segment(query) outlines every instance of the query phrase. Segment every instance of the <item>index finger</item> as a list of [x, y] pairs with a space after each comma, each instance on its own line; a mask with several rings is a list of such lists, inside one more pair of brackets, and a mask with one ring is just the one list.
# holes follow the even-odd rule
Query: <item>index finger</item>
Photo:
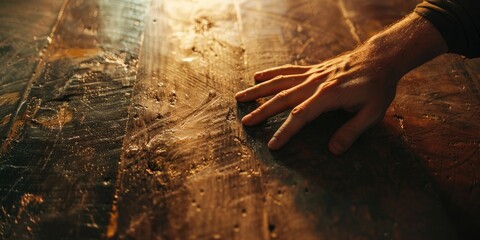
[[257, 72], [254, 74], [254, 78], [257, 82], [261, 82], [272, 79], [273, 78], [280, 75], [288, 75], [301, 74], [306, 72], [311, 69], [310, 68], [309, 66], [300, 66], [288, 64], [283, 66], [277, 67], [272, 68]]

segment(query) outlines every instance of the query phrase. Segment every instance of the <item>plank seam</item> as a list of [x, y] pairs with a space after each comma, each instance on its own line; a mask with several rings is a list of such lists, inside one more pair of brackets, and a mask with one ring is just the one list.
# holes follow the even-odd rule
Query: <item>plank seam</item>
[[[128, 130], [131, 120], [130, 116], [135, 104], [133, 100], [134, 95], [132, 92], [131, 97], [132, 101], [129, 106], [127, 112], [127, 118], [125, 126], [125, 134], [122, 142], [122, 146], [120, 155], [118, 161], [118, 165], [117, 174], [115, 182], [114, 193], [112, 204], [110, 212], [108, 224], [106, 228], [105, 237], [108, 239], [114, 239], [117, 237], [118, 225], [118, 217], [119, 215], [117, 206], [118, 204], [118, 198], [120, 191], [121, 186], [122, 170], [122, 164], [125, 152], [123, 150], [127, 146], [129, 142], [130, 136], [127, 135]], [[140, 65], [140, 61], [144, 42], [144, 38], [146, 29], [144, 29], [140, 37], [140, 43], [138, 49], [138, 60], [136, 63], [135, 68], [136, 72], [133, 81], [132, 86], [133, 92], [138, 81], [138, 69]], [[152, 0], [148, 0], [148, 7], [150, 7], [152, 3]], [[145, 16], [144, 21], [148, 20], [148, 16]], [[146, 9], [147, 13], [148, 13], [148, 8]], [[147, 27], [145, 24], [145, 28]]]
[[41, 71], [45, 66], [46, 60], [48, 57], [48, 53], [52, 44], [54, 35], [56, 34], [58, 27], [60, 23], [63, 19], [67, 4], [68, 4], [69, 0], [64, 0], [61, 7], [59, 12], [50, 32], [47, 43], [44, 49], [47, 49], [45, 54], [39, 58], [38, 62], [33, 72], [24, 89], [23, 93], [21, 97], [18, 101], [15, 111], [11, 117], [9, 121], [8, 126], [7, 136], [5, 140], [2, 144], [0, 154], [7, 150], [8, 146], [12, 139], [9, 139], [9, 136], [13, 129], [16, 120], [31, 91], [31, 88], [34, 82], [40, 75], [42, 71]]

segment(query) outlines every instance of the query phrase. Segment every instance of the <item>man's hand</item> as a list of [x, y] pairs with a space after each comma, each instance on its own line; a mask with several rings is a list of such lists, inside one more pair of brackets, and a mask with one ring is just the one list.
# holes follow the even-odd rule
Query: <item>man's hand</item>
[[236, 99], [240, 102], [252, 101], [256, 99], [273, 95], [272, 98], [242, 119], [243, 124], [247, 126], [255, 125], [284, 110], [293, 108], [287, 119], [274, 135], [268, 144], [269, 148], [276, 149], [281, 147], [306, 124], [316, 118], [323, 113], [337, 109], [358, 112], [355, 116], [342, 126], [333, 136], [329, 145], [330, 151], [335, 154], [342, 154], [358, 138], [360, 134], [382, 119], [389, 105], [394, 98], [397, 79], [389, 75], [388, 71], [382, 70], [382, 62], [369, 57], [368, 52], [364, 47], [360, 47], [353, 51], [319, 64], [311, 66], [284, 66], [256, 73], [254, 77], [259, 84], [236, 94]]
[[[347, 150], [362, 133], [382, 119], [388, 107], [394, 98], [397, 82], [405, 73], [438, 55], [446, 51], [446, 46], [440, 35], [430, 23], [415, 14], [411, 15], [368, 41], [354, 50], [319, 64], [310, 66], [297, 66], [289, 65], [270, 69], [256, 73], [254, 78], [258, 84], [236, 94], [237, 101], [246, 102], [269, 96], [274, 96], [242, 119], [242, 123], [247, 126], [255, 125], [278, 113], [288, 109], [293, 109], [288, 117], [269, 142], [268, 147], [272, 149], [277, 149], [281, 147], [306, 124], [326, 112], [338, 109], [356, 112], [356, 115], [343, 125], [332, 137], [329, 144], [330, 151], [334, 154], [341, 154]], [[412, 47], [418, 48], [412, 52]]]

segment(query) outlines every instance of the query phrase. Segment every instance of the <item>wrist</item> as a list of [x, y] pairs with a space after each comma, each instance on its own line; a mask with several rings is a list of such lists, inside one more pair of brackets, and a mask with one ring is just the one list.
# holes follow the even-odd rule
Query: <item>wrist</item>
[[402, 20], [374, 36], [366, 42], [363, 47], [366, 49], [366, 54], [381, 64], [385, 71], [397, 81], [404, 75], [413, 69], [448, 51], [447, 46], [444, 40], [436, 28], [429, 22], [417, 14], [413, 13]]

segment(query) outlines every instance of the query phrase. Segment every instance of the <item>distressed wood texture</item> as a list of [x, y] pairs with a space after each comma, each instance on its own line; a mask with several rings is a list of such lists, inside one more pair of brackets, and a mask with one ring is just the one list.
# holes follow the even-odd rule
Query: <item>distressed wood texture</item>
[[[32, 66], [13, 66], [1, 72], [13, 69], [13, 73], [2, 75], [2, 91], [9, 86], [18, 91], [20, 102], [11, 107], [5, 103], [5, 109], [12, 109], [8, 115], [7, 136], [2, 138], [0, 179], [1, 213], [0, 238], [20, 239], [35, 238], [47, 239], [54, 238], [99, 238], [105, 235], [114, 196], [114, 186], [134, 81], [136, 77], [136, 66], [146, 10], [146, 3], [125, 0], [110, 6], [109, 1], [69, 0], [56, 5], [45, 2], [27, 1], [20, 4], [15, 1], [1, 1], [5, 5], [12, 8], [5, 14], [18, 29], [12, 28], [13, 35], [2, 31], [2, 49], [10, 49], [3, 55], [7, 57], [20, 51], [18, 63], [27, 62]], [[29, 16], [32, 12], [43, 20], [38, 24]]]
[[233, 97], [236, 92], [254, 84], [252, 76], [255, 71], [283, 64], [311, 64], [326, 60], [352, 48], [411, 11], [419, 0], [282, 0], [126, 0], [116, 1], [102, 0], [26, 1], [0, 0], [0, 201], [0, 239], [7, 239], [417, 239], [480, 239], [480, 63], [477, 59], [467, 60], [455, 55], [443, 55], [406, 75], [398, 85], [397, 96], [382, 122], [362, 135], [346, 154], [335, 158], [326, 148], [330, 135], [351, 116], [342, 112], [326, 113], [308, 125], [280, 151], [269, 151], [265, 144], [289, 113], [282, 113], [255, 127], [243, 128], [240, 118], [256, 107], [258, 103], [237, 104]]

